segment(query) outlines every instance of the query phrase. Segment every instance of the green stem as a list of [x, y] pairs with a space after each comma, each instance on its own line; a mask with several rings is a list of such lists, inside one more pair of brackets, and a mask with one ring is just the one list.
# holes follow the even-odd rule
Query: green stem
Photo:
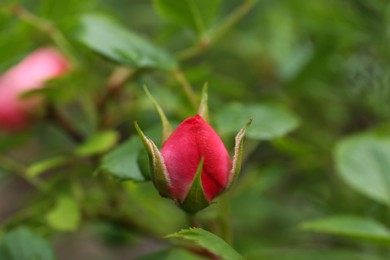
[[37, 201], [29, 207], [23, 208], [22, 208], [5, 219], [0, 223], [0, 229], [6, 229], [19, 225], [24, 224], [28, 221], [32, 219], [37, 213], [38, 212], [43, 212], [47, 209], [48, 205], [48, 204], [47, 200], [39, 200], [41, 201]]
[[119, 101], [118, 98], [121, 94], [123, 87], [139, 70], [122, 66], [115, 68], [109, 77], [105, 87], [105, 92], [100, 99], [97, 100], [96, 105], [97, 110], [101, 116], [99, 123], [99, 128], [104, 129], [108, 129], [113, 127], [111, 121], [112, 117], [109, 113], [108, 109], [109, 107], [109, 103], [114, 100]]
[[25, 172], [27, 172], [26, 168], [21, 165], [17, 162], [10, 158], [0, 154], [0, 164], [2, 168], [11, 173], [13, 173], [17, 175], [29, 183], [38, 190], [43, 193], [47, 193], [47, 188], [45, 184], [38, 179], [34, 177], [30, 176]]
[[244, 16], [252, 9], [255, 4], [255, 1], [251, 1], [247, 0], [239, 6], [218, 26], [212, 31], [210, 35], [206, 35], [202, 37], [198, 45], [191, 47], [180, 52], [177, 56], [178, 60], [183, 61], [198, 55], [207, 50], [210, 46], [216, 42]]
[[51, 105], [48, 108], [47, 118], [51, 120], [57, 124], [57, 125], [67, 133], [70, 138], [77, 143], [81, 143], [85, 139], [83, 135], [79, 133], [77, 129], [73, 126], [65, 116], [63, 116], [61, 112], [55, 107]]
[[229, 193], [226, 193], [221, 196], [219, 203], [220, 205], [220, 214], [222, 237], [229, 245], [233, 245], [233, 236], [231, 218], [230, 202], [229, 197]]
[[224, 22], [219, 25], [214, 31], [211, 38], [210, 39], [210, 44], [211, 44], [217, 41], [228, 31], [244, 16], [252, 9], [255, 4], [255, 1], [246, 1], [239, 6], [226, 18]]
[[197, 228], [201, 227], [200, 226], [200, 223], [196, 215], [197, 214], [193, 214], [187, 213], [187, 215], [189, 227], [194, 228], [192, 227]]
[[172, 71], [173, 75], [179, 83], [188, 99], [195, 110], [197, 110], [198, 104], [198, 99], [192, 87], [188, 81], [184, 74], [180, 69], [177, 69]]

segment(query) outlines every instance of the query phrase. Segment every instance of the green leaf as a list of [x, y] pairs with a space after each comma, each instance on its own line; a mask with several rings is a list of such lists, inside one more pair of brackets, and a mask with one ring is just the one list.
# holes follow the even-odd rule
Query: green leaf
[[77, 229], [80, 221], [80, 212], [78, 207], [75, 201], [67, 196], [62, 196], [57, 199], [55, 206], [46, 216], [46, 219], [49, 225], [53, 228], [62, 231], [73, 231]]
[[217, 11], [220, 4], [220, 0], [184, 0], [180, 1], [174, 0], [152, 0], [159, 14], [167, 19], [180, 25], [184, 25], [191, 29], [199, 35], [203, 35], [209, 28], [212, 23]]
[[82, 144], [75, 150], [76, 155], [83, 156], [88, 156], [102, 153], [106, 151], [115, 145], [119, 136], [117, 132], [113, 131], [103, 131], [105, 132], [101, 132], [97, 133], [90, 137]]
[[192, 229], [187, 229], [165, 236], [168, 238], [178, 238], [191, 241], [193, 243], [225, 259], [233, 260], [238, 259], [242, 259], [244, 258], [240, 255], [231, 247], [223, 240], [217, 236], [205, 230], [198, 228], [190, 228]]
[[387, 227], [376, 221], [372, 219], [356, 216], [333, 216], [328, 218], [306, 222], [301, 225], [302, 230], [346, 236], [368, 240], [373, 240], [373, 241], [390, 243], [390, 231]]
[[253, 123], [246, 133], [247, 137], [258, 140], [268, 140], [285, 135], [299, 126], [299, 119], [290, 111], [286, 108], [278, 104], [252, 104], [230, 103], [217, 113], [216, 120], [217, 125], [221, 133], [231, 134], [235, 134], [240, 131], [240, 126], [245, 125], [248, 118], [253, 118]]
[[335, 151], [335, 158], [337, 170], [338, 173], [348, 185], [357, 191], [377, 201], [390, 206], [390, 136], [377, 136], [373, 134], [363, 134], [346, 138], [337, 144]]
[[62, 165], [67, 162], [67, 161], [66, 157], [62, 156], [55, 156], [57, 157], [53, 157], [42, 160], [34, 163], [28, 167], [26, 172], [28, 176], [35, 177], [51, 169], [59, 166]]
[[162, 197], [168, 197], [169, 192], [169, 185], [170, 181], [166, 167], [164, 163], [164, 160], [160, 152], [152, 140], [145, 136], [141, 129], [139, 127], [135, 121], [135, 127], [139, 135], [144, 146], [148, 152], [151, 172], [151, 178], [154, 184]]
[[178, 66], [176, 61], [170, 54], [134, 33], [124, 28], [123, 27], [107, 17], [99, 14], [88, 14], [81, 16], [80, 27], [76, 35], [77, 39], [91, 49], [108, 58], [121, 64], [139, 68], [154, 68], [168, 70], [173, 70]]
[[5, 234], [5, 236], [1, 239], [0, 248], [0, 259], [15, 260], [30, 260], [34, 259], [45, 260], [54, 260], [55, 258], [54, 253], [51, 247], [47, 241], [41, 237], [34, 233], [30, 229], [23, 227], [19, 227]]
[[210, 203], [207, 199], [205, 195], [202, 183], [201, 176], [203, 168], [203, 166], [204, 158], [203, 157], [199, 163], [196, 173], [196, 174], [192, 182], [189, 190], [183, 202], [180, 206], [183, 209], [187, 212], [193, 214], [205, 208], [210, 205]]
[[232, 164], [232, 168], [229, 174], [229, 179], [227, 187], [229, 188], [238, 176], [241, 169], [242, 158], [243, 148], [243, 143], [245, 135], [249, 127], [252, 123], [252, 119], [249, 119], [249, 120], [246, 124], [238, 133], [235, 138], [235, 146], [233, 159]]
[[147, 176], [143, 175], [138, 163], [140, 151], [143, 148], [141, 140], [136, 136], [133, 136], [132, 138], [117, 147], [105, 155], [102, 160], [99, 170], [104, 171], [122, 180], [130, 180], [139, 182], [147, 180], [148, 178]]

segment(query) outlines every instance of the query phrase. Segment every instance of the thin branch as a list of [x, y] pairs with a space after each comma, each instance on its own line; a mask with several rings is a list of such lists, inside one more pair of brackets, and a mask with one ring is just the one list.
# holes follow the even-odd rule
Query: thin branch
[[107, 82], [106, 87], [106, 91], [99, 101], [98, 99], [97, 105], [98, 109], [102, 112], [107, 104], [107, 102], [112, 98], [118, 96], [119, 93], [124, 84], [128, 81], [128, 79], [134, 75], [136, 71], [137, 70], [125, 67], [116, 67], [110, 76]]
[[27, 172], [26, 168], [19, 163], [8, 157], [4, 155], [0, 154], [0, 167], [6, 170], [6, 171], [17, 175], [23, 179], [34, 187], [38, 190], [43, 193], [47, 192], [47, 188], [43, 182], [36, 178], [27, 174]]
[[210, 44], [212, 44], [219, 40], [220, 38], [236, 24], [240, 21], [242, 17], [243, 17], [254, 7], [255, 3], [255, 1], [246, 1], [239, 6], [226, 18], [224, 22], [220, 24], [220, 26], [215, 29], [213, 34], [211, 38], [210, 39]]
[[118, 214], [118, 212], [108, 211], [104, 211], [102, 210], [98, 212], [97, 211], [96, 215], [90, 217], [96, 217], [96, 218], [113, 224], [121, 227], [128, 230], [128, 231], [132, 231], [141, 234], [150, 236], [155, 238], [159, 238], [159, 235], [147, 226], [143, 225], [141, 225], [131, 219], [131, 216], [127, 216], [122, 214]]
[[68, 120], [53, 106], [49, 106], [48, 111], [47, 117], [54, 122], [62, 129], [67, 133], [69, 137], [77, 143], [81, 143], [84, 139], [84, 136], [80, 134]]
[[177, 70], [172, 71], [173, 75], [179, 83], [182, 88], [184, 92], [191, 104], [194, 109], [197, 110], [198, 106], [198, 99], [192, 87], [184, 74], [180, 69], [175, 69]]
[[199, 44], [190, 48], [184, 50], [177, 54], [177, 58], [182, 61], [182, 60], [186, 60], [198, 55], [205, 51], [212, 45], [216, 42], [223, 36], [244, 16], [252, 9], [255, 4], [255, 1], [251, 1], [247, 0], [235, 9], [222, 23], [211, 32], [211, 34], [201, 38]]
[[61, 31], [57, 28], [49, 21], [37, 16], [31, 12], [27, 10], [20, 5], [16, 4], [11, 6], [11, 10], [13, 14], [21, 20], [31, 25], [44, 33], [46, 33], [70, 60], [74, 67], [78, 66], [79, 62], [77, 58], [73, 54], [73, 48]]
[[220, 206], [220, 217], [221, 221], [220, 221], [222, 232], [222, 238], [230, 245], [234, 244], [233, 243], [233, 236], [232, 229], [231, 216], [230, 203], [229, 194], [228, 192], [224, 194], [220, 198], [219, 202], [220, 202], [219, 208]]
[[187, 217], [189, 226], [191, 228], [200, 228], [201, 226], [201, 225], [198, 218], [197, 218], [196, 214], [191, 214], [187, 213]]
[[135, 75], [139, 70], [131, 68], [121, 66], [114, 69], [106, 83], [103, 95], [98, 99], [96, 103], [96, 107], [101, 117], [98, 127], [105, 128], [109, 126], [109, 121], [107, 114], [107, 110], [110, 100], [117, 99], [120, 95], [123, 87], [129, 79]]

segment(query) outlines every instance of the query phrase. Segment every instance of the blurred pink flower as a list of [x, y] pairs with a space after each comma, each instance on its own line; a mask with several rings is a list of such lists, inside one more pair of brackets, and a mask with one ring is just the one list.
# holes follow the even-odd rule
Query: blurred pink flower
[[22, 98], [20, 97], [24, 92], [43, 87], [45, 81], [58, 77], [69, 71], [70, 67], [70, 63], [57, 49], [46, 47], [37, 50], [30, 54], [19, 63], [0, 76], [0, 129], [10, 131], [15, 131], [24, 129], [30, 124], [31, 115], [39, 106], [42, 102], [42, 99], [37, 97]]

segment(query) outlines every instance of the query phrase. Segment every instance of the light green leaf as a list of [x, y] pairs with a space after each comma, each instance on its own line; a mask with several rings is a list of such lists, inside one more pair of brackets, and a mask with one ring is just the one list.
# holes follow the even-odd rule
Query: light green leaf
[[338, 173], [345, 182], [357, 191], [375, 200], [390, 206], [390, 136], [377, 136], [373, 134], [364, 134], [347, 138], [338, 143], [335, 150], [335, 158], [337, 170]]
[[117, 132], [113, 131], [103, 131], [105, 132], [101, 132], [97, 133], [90, 137], [82, 144], [75, 150], [75, 153], [80, 156], [88, 156], [102, 153], [106, 151], [115, 145], [119, 136]]
[[148, 177], [142, 174], [142, 172], [137, 162], [140, 154], [140, 150], [143, 149], [142, 143], [138, 136], [134, 136], [129, 140], [120, 145], [108, 153], [104, 156], [100, 165], [100, 170], [108, 173], [113, 176], [122, 180], [131, 180], [139, 182], [144, 181], [148, 179]]
[[174, 0], [152, 0], [159, 14], [167, 19], [180, 25], [183, 25], [190, 28], [199, 35], [202, 35], [208, 30], [214, 19], [220, 4], [220, 0], [184, 0], [180, 1]]
[[58, 198], [54, 207], [46, 216], [46, 219], [49, 225], [53, 228], [62, 231], [72, 231], [76, 230], [79, 224], [80, 220], [80, 212], [76, 203], [73, 199], [63, 196]]
[[356, 216], [333, 216], [324, 219], [309, 221], [302, 224], [301, 227], [304, 230], [330, 234], [348, 236], [368, 240], [390, 243], [390, 231], [387, 227], [376, 221], [372, 219]]
[[20, 227], [5, 234], [0, 241], [0, 259], [15, 260], [30, 260], [34, 259], [45, 260], [54, 260], [55, 258], [53, 250], [47, 241], [41, 237], [34, 233], [29, 229], [24, 227]]
[[217, 236], [205, 230], [198, 228], [190, 228], [192, 229], [187, 229], [168, 235], [167, 238], [178, 238], [188, 240], [201, 247], [225, 259], [233, 260], [238, 259], [243, 259], [243, 257], [239, 254], [223, 240]]
[[88, 14], [81, 17], [80, 27], [76, 35], [77, 39], [88, 47], [102, 55], [119, 63], [125, 65], [138, 68], [154, 68], [168, 70], [173, 70], [178, 66], [176, 61], [170, 54], [134, 33], [124, 28], [106, 16], [98, 14]]
[[268, 140], [282, 136], [288, 133], [298, 127], [299, 121], [295, 114], [294, 114], [286, 108], [278, 104], [252, 104], [230, 103], [217, 113], [216, 120], [217, 125], [221, 133], [232, 134], [237, 134], [239, 131], [241, 126], [246, 124], [247, 118], [253, 118], [253, 123], [246, 133], [247, 137], [259, 140]]
[[62, 156], [55, 156], [57, 157], [53, 157], [42, 160], [34, 163], [27, 168], [27, 175], [32, 176], [30, 177], [35, 177], [51, 169], [59, 166], [64, 164], [67, 160], [66, 161], [66, 157]]

